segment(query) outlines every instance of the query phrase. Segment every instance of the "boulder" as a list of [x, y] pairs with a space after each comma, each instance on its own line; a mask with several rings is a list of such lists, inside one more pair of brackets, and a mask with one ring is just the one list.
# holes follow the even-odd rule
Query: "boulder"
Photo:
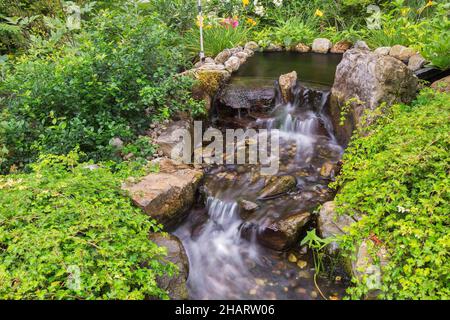
[[259, 46], [256, 42], [252, 41], [251, 41], [247, 43], [246, 43], [244, 47], [244, 49], [247, 49], [253, 51], [253, 52], [259, 50]]
[[416, 71], [422, 68], [426, 63], [427, 62], [425, 58], [421, 57], [423, 56], [419, 54], [414, 54], [416, 55], [411, 56], [408, 63], [408, 68], [413, 71]]
[[[317, 222], [317, 226], [318, 234], [323, 238], [335, 237], [341, 235], [345, 234], [347, 228], [357, 221], [357, 220], [347, 215], [338, 215], [335, 210], [335, 205], [334, 201], [330, 201], [323, 204], [318, 216]], [[328, 253], [334, 254], [338, 251], [338, 247], [337, 243], [333, 242], [327, 247]]]
[[314, 40], [312, 46], [312, 51], [318, 53], [322, 53], [324, 54], [329, 52], [329, 51], [332, 47], [332, 42], [329, 40], [325, 38], [318, 38]]
[[251, 57], [255, 55], [255, 52], [249, 49], [244, 49], [244, 51], [242, 52], [246, 53], [248, 57]]
[[374, 50], [375, 55], [376, 54], [385, 56], [388, 55], [389, 55], [390, 49], [391, 51], [391, 47], [380, 47]]
[[411, 57], [416, 54], [415, 50], [401, 45], [394, 45], [390, 50], [389, 55], [406, 63], [408, 63], [408, 62], [410, 58]]
[[[360, 282], [364, 283], [368, 290], [365, 299], [376, 299], [382, 292], [382, 268], [388, 264], [389, 260], [387, 251], [384, 246], [375, 244], [368, 240], [364, 240], [359, 247], [357, 251], [356, 258], [352, 263], [351, 267], [353, 276]], [[375, 255], [377, 262], [373, 259]]]
[[178, 161], [182, 161], [183, 156], [183, 152], [186, 148], [190, 148], [191, 151], [193, 146], [184, 146], [179, 142], [183, 142], [182, 137], [178, 135], [178, 132], [184, 131], [188, 133], [193, 137], [193, 124], [191, 120], [182, 120], [178, 121], [174, 121], [170, 123], [166, 126], [166, 129], [162, 130], [161, 134], [156, 138], [154, 142], [158, 145], [163, 154], [162, 155], [173, 159]]
[[359, 40], [361, 41], [357, 41], [354, 45], [353, 48], [356, 49], [370, 51], [370, 49], [366, 42]]
[[258, 239], [263, 245], [272, 249], [280, 251], [288, 249], [299, 242], [300, 235], [304, 232], [304, 228], [311, 218], [311, 214], [307, 211], [302, 213], [297, 213], [285, 218], [280, 219], [272, 222], [267, 225], [262, 227], [258, 235]]
[[231, 56], [225, 63], [225, 68], [230, 72], [234, 72], [238, 70], [240, 66], [241, 62], [240, 58], [239, 58], [235, 56]]
[[123, 148], [124, 144], [124, 143], [120, 138], [116, 137], [114, 138], [113, 138], [109, 141], [109, 145], [116, 149], [121, 150]]
[[297, 83], [297, 73], [296, 71], [292, 71], [292, 72], [282, 75], [279, 78], [279, 84], [281, 93], [284, 103], [293, 102], [294, 97], [293, 90], [295, 87]]
[[[373, 111], [384, 102], [386, 108], [396, 103], [409, 103], [415, 98], [418, 86], [418, 78], [400, 61], [390, 56], [382, 56], [365, 50], [351, 49], [344, 54], [341, 62], [337, 67], [335, 79], [331, 92], [330, 103], [330, 114], [338, 141], [346, 147], [355, 129], [362, 129], [374, 120], [373, 116], [363, 117], [366, 111]], [[344, 124], [341, 123], [342, 112], [344, 112]]]
[[352, 42], [346, 40], [342, 40], [333, 45], [333, 46], [330, 51], [332, 53], [343, 53], [350, 49], [352, 46], [353, 45]]
[[151, 233], [148, 238], [158, 246], [166, 248], [167, 252], [166, 256], [162, 258], [163, 261], [172, 263], [178, 267], [178, 273], [171, 277], [167, 275], [157, 277], [156, 280], [159, 287], [168, 292], [170, 299], [175, 300], [186, 300], [190, 297], [188, 295], [187, 282], [189, 271], [189, 261], [184, 247], [181, 241], [176, 237], [172, 235], [159, 233]]
[[287, 175], [285, 176], [275, 176], [269, 179], [268, 183], [266, 185], [259, 193], [259, 199], [265, 199], [275, 197], [286, 193], [296, 188], [297, 184], [296, 177]]
[[450, 92], [450, 76], [448, 76], [434, 82], [430, 87], [434, 89], [443, 92]]
[[201, 70], [225, 70], [225, 66], [222, 64], [217, 64], [214, 62], [208, 62], [203, 64], [196, 69]]
[[218, 70], [220, 69], [210, 70], [212, 69], [205, 70], [199, 69], [201, 70], [195, 70], [194, 77], [197, 81], [197, 85], [193, 88], [194, 96], [203, 97], [205, 93], [212, 97], [216, 94], [221, 86], [230, 79], [231, 75], [227, 70]]
[[264, 51], [271, 52], [278, 52], [283, 51], [283, 47], [280, 45], [274, 44], [273, 43], [269, 44], [265, 49], [264, 47]]
[[160, 165], [160, 172], [147, 175], [139, 183], [125, 183], [121, 188], [129, 193], [133, 202], [151, 217], [166, 226], [169, 227], [175, 226], [184, 218], [186, 211], [190, 209], [194, 202], [197, 188], [203, 176], [203, 171], [194, 169], [186, 165], [183, 165], [169, 159], [163, 159]]
[[241, 51], [243, 52], [239, 52], [234, 55], [235, 56], [239, 58], [240, 62], [241, 65], [246, 62], [247, 58], [248, 58], [248, 55], [244, 52], [246, 51]]
[[311, 51], [311, 48], [309, 46], [302, 43], [300, 43], [295, 46], [294, 51], [301, 53], [306, 53]]
[[221, 105], [235, 109], [265, 108], [268, 108], [274, 105], [276, 93], [274, 87], [266, 85], [264, 86], [242, 86], [238, 84], [233, 84], [233, 83], [224, 87], [219, 94], [218, 98]]
[[225, 50], [221, 52], [216, 56], [215, 61], [216, 63], [220, 64], [224, 64], [232, 55], [231, 51], [229, 49], [225, 49]]

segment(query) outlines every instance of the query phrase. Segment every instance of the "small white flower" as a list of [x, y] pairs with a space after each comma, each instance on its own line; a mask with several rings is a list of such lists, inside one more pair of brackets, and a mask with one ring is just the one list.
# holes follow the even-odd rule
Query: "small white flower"
[[261, 5], [257, 5], [259, 6], [255, 6], [255, 13], [260, 16], [264, 16], [265, 12], [265, 10], [263, 6]]
[[279, 7], [283, 4], [283, 0], [273, 0], [274, 5], [278, 7]]

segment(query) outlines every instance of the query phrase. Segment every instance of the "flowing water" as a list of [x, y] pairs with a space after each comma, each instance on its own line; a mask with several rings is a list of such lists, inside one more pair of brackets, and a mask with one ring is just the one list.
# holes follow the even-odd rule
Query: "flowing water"
[[[280, 170], [277, 176], [292, 175], [298, 182], [295, 190], [277, 197], [261, 200], [259, 192], [271, 178], [260, 175], [259, 167], [255, 165], [233, 165], [213, 166], [208, 168], [202, 192], [203, 198], [191, 212], [185, 221], [174, 233], [183, 242], [189, 258], [190, 270], [188, 285], [191, 299], [323, 299], [313, 280], [315, 271], [311, 253], [306, 247], [295, 246], [287, 252], [276, 251], [266, 248], [270, 239], [264, 239], [264, 230], [274, 222], [300, 212], [312, 212], [321, 204], [333, 198], [333, 191], [327, 188], [331, 178], [320, 175], [321, 167], [328, 162], [336, 163], [340, 160], [343, 151], [334, 138], [332, 127], [326, 113], [331, 82], [329, 69], [335, 68], [339, 60], [334, 56], [326, 60], [325, 55], [296, 55], [297, 60], [306, 59], [288, 68], [287, 59], [281, 54], [268, 56], [260, 54], [250, 60], [231, 81], [242, 81], [246, 78], [258, 79], [262, 82], [271, 81], [284, 72], [297, 70], [303, 83], [295, 91], [295, 102], [287, 104], [278, 103], [271, 111], [260, 117], [242, 116], [248, 128], [280, 128]], [[318, 283], [322, 293], [326, 296], [341, 297], [345, 286], [338, 281], [319, 278]], [[243, 200], [254, 202], [259, 206], [254, 212], [246, 214], [239, 204]], [[319, 59], [320, 76], [310, 71], [316, 64]], [[257, 63], [263, 66], [255, 71]], [[269, 68], [270, 63], [279, 69]], [[293, 262], [292, 253], [296, 258], [297, 262]], [[308, 227], [314, 227], [314, 220]]]

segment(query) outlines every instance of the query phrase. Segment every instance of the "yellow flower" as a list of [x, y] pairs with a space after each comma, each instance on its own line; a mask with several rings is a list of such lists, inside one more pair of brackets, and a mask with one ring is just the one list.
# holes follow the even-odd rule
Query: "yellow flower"
[[319, 17], [321, 17], [325, 14], [320, 10], [318, 9], [315, 11], [315, 15]]
[[197, 17], [196, 24], [199, 27], [203, 27], [204, 25], [204, 18], [202, 16], [198, 15]]
[[257, 23], [254, 19], [250, 18], [247, 18], [247, 23], [250, 25], [255, 26]]
[[417, 11], [420, 15], [425, 9], [434, 5], [435, 3], [432, 1], [430, 0], [426, 3], [427, 4], [417, 10]]
[[401, 11], [402, 16], [405, 16], [409, 13], [410, 9], [409, 7], [404, 7], [406, 8], [402, 8]]
[[242, 0], [243, 6], [245, 7], [249, 5], [249, 0]]

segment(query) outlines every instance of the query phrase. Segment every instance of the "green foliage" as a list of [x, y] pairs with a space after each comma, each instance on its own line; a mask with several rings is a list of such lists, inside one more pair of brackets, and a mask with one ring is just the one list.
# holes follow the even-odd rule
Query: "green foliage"
[[80, 34], [74, 36], [74, 44], [66, 44], [60, 49], [53, 48], [49, 54], [41, 50], [31, 50], [29, 55], [18, 58], [14, 66], [6, 75], [0, 87], [4, 100], [0, 101], [4, 106], [0, 115], [1, 149], [7, 150], [8, 156], [0, 165], [0, 171], [7, 171], [11, 165], [23, 166], [34, 160], [39, 152], [65, 154], [78, 145], [91, 159], [98, 160], [114, 158], [116, 153], [109, 144], [110, 139], [119, 136], [126, 142], [130, 142], [146, 129], [152, 121], [167, 118], [177, 111], [194, 109], [194, 113], [201, 112], [198, 102], [194, 101], [189, 93], [194, 81], [181, 77], [173, 77], [183, 63], [182, 51], [179, 46], [180, 38], [173, 33], [154, 16], [142, 15], [133, 10], [104, 11], [91, 21]]
[[[225, 49], [235, 47], [239, 45], [244, 45], [250, 38], [250, 29], [242, 24], [235, 28], [228, 26], [223, 26], [215, 22], [209, 26], [205, 26], [203, 31], [204, 43], [204, 51], [206, 56], [213, 57]], [[188, 56], [192, 59], [196, 57], [200, 51], [199, 28], [196, 27], [189, 30], [183, 37], [183, 41], [186, 48]]]
[[256, 35], [255, 40], [262, 44], [267, 43], [272, 43], [284, 45], [286, 47], [294, 46], [299, 43], [311, 44], [318, 34], [315, 30], [317, 30], [317, 26], [316, 19], [303, 20], [302, 18], [294, 17], [284, 21], [279, 21], [275, 27], [269, 27]]
[[[377, 236], [389, 252], [390, 262], [383, 272], [383, 298], [394, 299], [450, 299], [450, 264], [449, 260], [450, 240], [450, 187], [449, 171], [450, 129], [450, 95], [446, 93], [438, 93], [426, 88], [411, 106], [399, 105], [394, 106], [391, 111], [370, 127], [364, 136], [355, 138], [344, 155], [344, 165], [335, 185], [340, 190], [336, 198], [338, 212], [349, 214], [363, 214], [363, 218], [351, 228], [350, 233], [342, 239], [344, 247], [354, 253], [358, 243], [372, 235]], [[366, 292], [365, 283], [356, 283], [355, 287], [348, 289], [352, 298], [360, 298], [362, 293]]]
[[[164, 261], [165, 250], [148, 241], [148, 231], [159, 231], [159, 226], [131, 204], [130, 200], [120, 190], [122, 177], [128, 175], [129, 171], [113, 173], [108, 167], [104, 166], [94, 170], [89, 169], [86, 164], [78, 164], [79, 156], [76, 152], [72, 152], [67, 156], [47, 155], [40, 158], [38, 163], [34, 164], [32, 174], [16, 174], [0, 177], [0, 299], [143, 299], [147, 297], [168, 298], [167, 293], [157, 287], [154, 277], [164, 274], [174, 274], [175, 266]], [[76, 282], [79, 275], [80, 282]]]

